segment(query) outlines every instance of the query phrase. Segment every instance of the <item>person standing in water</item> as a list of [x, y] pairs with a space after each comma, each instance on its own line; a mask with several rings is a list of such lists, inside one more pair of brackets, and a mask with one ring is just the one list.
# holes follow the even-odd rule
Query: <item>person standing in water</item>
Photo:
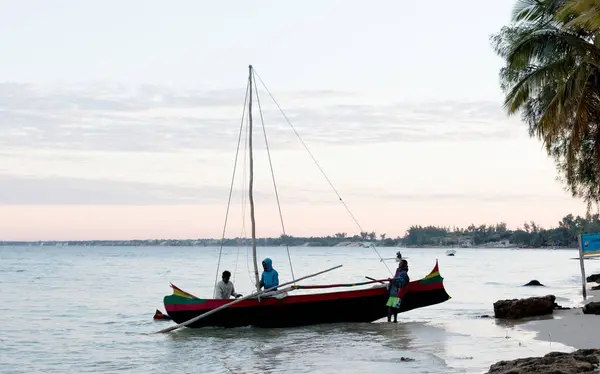
[[401, 304], [406, 288], [409, 283], [408, 268], [408, 261], [404, 259], [400, 261], [394, 277], [390, 282], [389, 287], [389, 297], [386, 305], [388, 308], [388, 314], [387, 318], [388, 322], [391, 322], [391, 317], [393, 313], [395, 324], [397, 321], [397, 314]]
[[[260, 287], [264, 287], [264, 289], [268, 289], [279, 285], [278, 272], [273, 268], [272, 264], [272, 260], [269, 258], [265, 258], [262, 263], [263, 269], [264, 270], [261, 277], [259, 284]], [[278, 290], [276, 288], [272, 291]]]

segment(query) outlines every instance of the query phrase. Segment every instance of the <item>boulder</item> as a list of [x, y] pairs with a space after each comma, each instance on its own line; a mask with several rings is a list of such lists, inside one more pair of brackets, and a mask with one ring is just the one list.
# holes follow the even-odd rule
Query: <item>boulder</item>
[[537, 280], [532, 280], [526, 284], [522, 285], [525, 286], [542, 286], [546, 287]]
[[532, 297], [523, 299], [501, 300], [496, 301], [493, 305], [495, 318], [514, 319], [552, 314], [555, 306], [555, 295], [548, 295], [543, 297]]
[[554, 352], [549, 353], [542, 357], [532, 357], [524, 358], [508, 361], [499, 361], [491, 366], [487, 374], [520, 374], [547, 373], [560, 374], [583, 373], [589, 373], [596, 372], [600, 362], [600, 349], [580, 349], [572, 353]]
[[600, 315], [600, 302], [591, 302], [583, 306], [582, 310], [584, 314], [589, 314]]
[[586, 281], [589, 282], [593, 282], [600, 283], [600, 274], [593, 274], [587, 277], [586, 276]]

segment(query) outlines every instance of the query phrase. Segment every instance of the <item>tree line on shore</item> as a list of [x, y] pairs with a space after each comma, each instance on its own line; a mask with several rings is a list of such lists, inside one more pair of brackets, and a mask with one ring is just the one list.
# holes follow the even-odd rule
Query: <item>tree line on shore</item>
[[[544, 247], [568, 247], [577, 248], [578, 234], [600, 232], [600, 218], [598, 214], [575, 217], [571, 214], [567, 214], [554, 228], [544, 229], [534, 222], [526, 222], [515, 230], [509, 230], [504, 222], [493, 225], [471, 225], [466, 228], [454, 228], [430, 226], [413, 226], [407, 230], [407, 234], [401, 239], [404, 246], [471, 246], [486, 245], [497, 242], [501, 246], [512, 246], [537, 248]], [[507, 244], [501, 245], [503, 241]]]
[[[257, 246], [303, 246], [370, 245], [392, 247], [416, 247], [473, 246], [487, 246], [504, 242], [497, 246], [510, 246], [538, 248], [543, 247], [569, 247], [576, 248], [578, 234], [600, 232], [600, 216], [596, 214], [592, 215], [588, 214], [584, 217], [567, 214], [554, 228], [544, 229], [534, 222], [527, 222], [514, 230], [510, 230], [505, 223], [501, 223], [490, 225], [483, 224], [478, 226], [472, 224], [465, 228], [413, 225], [408, 229], [403, 237], [389, 238], [385, 233], [365, 232], [350, 236], [346, 233], [336, 233], [332, 235], [317, 237], [300, 237], [285, 235], [273, 238], [257, 238]], [[0, 245], [68, 245], [137, 246], [221, 246], [248, 246], [252, 244], [250, 238], [228, 238], [222, 239], [182, 239], [115, 240], [71, 241], [56, 241], [18, 242], [0, 241]]]

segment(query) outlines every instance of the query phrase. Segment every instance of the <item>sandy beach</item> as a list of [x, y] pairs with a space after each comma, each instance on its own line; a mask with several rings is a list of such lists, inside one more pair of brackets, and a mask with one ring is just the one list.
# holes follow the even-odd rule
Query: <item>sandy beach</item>
[[579, 305], [567, 310], [556, 310], [553, 314], [553, 318], [533, 321], [524, 324], [519, 327], [523, 329], [537, 332], [536, 339], [551, 342], [558, 342], [576, 349], [596, 348], [600, 347], [598, 336], [600, 329], [600, 316], [596, 315], [584, 315], [581, 308], [586, 304], [593, 301], [598, 301], [600, 294], [600, 290], [590, 290], [589, 287], [587, 291], [588, 295], [586, 302], [582, 301]]
[[570, 309], [560, 310], [554, 310], [551, 316], [542, 316], [515, 324], [513, 328], [517, 330], [537, 333], [534, 340], [549, 342], [546, 352], [541, 355], [522, 354], [509, 360], [500, 360], [491, 365], [488, 373], [492, 374], [553, 372], [562, 373], [597, 372], [600, 359], [600, 353], [598, 339], [598, 333], [600, 326], [600, 316], [591, 314], [584, 314], [582, 309], [586, 304], [599, 300], [600, 290], [591, 290], [586, 284], [588, 297], [577, 302]]
[[547, 353], [541, 356], [529, 355], [521, 355], [509, 361], [500, 360], [492, 365], [488, 373], [500, 374], [513, 373], [528, 373], [549, 372], [564, 373], [597, 372], [600, 355], [598, 339], [598, 331], [600, 327], [600, 315], [583, 314], [582, 307], [593, 301], [597, 301], [600, 291], [588, 290], [588, 297], [567, 310], [554, 310], [552, 317], [533, 320], [514, 326], [518, 330], [523, 330], [537, 333], [535, 339], [542, 341], [549, 342]]

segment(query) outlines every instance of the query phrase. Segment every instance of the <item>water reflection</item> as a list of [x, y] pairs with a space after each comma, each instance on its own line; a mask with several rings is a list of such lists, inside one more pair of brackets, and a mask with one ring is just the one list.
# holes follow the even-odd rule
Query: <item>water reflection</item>
[[[201, 351], [204, 369], [252, 373], [292, 371], [293, 372], [326, 372], [330, 370], [336, 372], [371, 372], [375, 366], [378, 372], [386, 367], [396, 371], [399, 367], [410, 372], [431, 372], [433, 366], [445, 372], [451, 372], [442, 357], [446, 354], [447, 334], [441, 330], [413, 322], [396, 324], [384, 322], [385, 323], [343, 323], [281, 329], [244, 328], [228, 329], [210, 327], [199, 329], [184, 329], [174, 332], [167, 336], [168, 348], [172, 355], [180, 355], [184, 352]], [[403, 361], [402, 358], [410, 358], [415, 361]]]

